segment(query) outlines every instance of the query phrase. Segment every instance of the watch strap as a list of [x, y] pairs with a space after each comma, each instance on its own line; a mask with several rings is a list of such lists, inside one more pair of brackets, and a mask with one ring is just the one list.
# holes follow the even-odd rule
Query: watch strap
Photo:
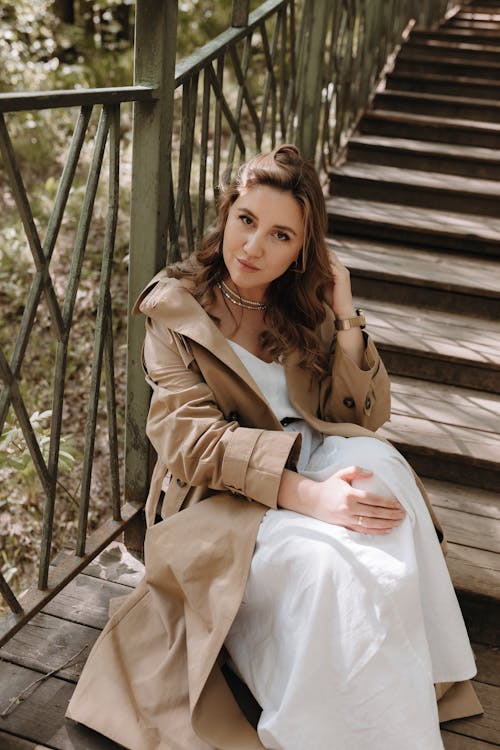
[[356, 316], [351, 318], [342, 320], [336, 319], [335, 322], [335, 327], [337, 331], [342, 331], [349, 330], [355, 327], [365, 328], [366, 322], [365, 316], [362, 310], [358, 309], [356, 311]]

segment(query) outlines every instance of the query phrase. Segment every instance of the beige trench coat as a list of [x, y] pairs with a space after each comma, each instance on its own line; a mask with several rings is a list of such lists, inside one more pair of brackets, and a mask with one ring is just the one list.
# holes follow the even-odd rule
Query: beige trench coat
[[[153, 392], [147, 427], [148, 435], [158, 455], [146, 506], [145, 579], [112, 617], [93, 648], [66, 714], [133, 750], [262, 750], [263, 746], [236, 701], [220, 669], [222, 645], [242, 599], [260, 521], [267, 508], [275, 508], [283, 468], [293, 468], [300, 449], [300, 434], [284, 431], [241, 362], [213, 322], [179, 280], [169, 279], [163, 271], [153, 280], [136, 305], [147, 317], [144, 358]], [[332, 373], [321, 382], [290, 361], [286, 368], [290, 402], [311, 425], [325, 433], [346, 436], [371, 435], [389, 416], [390, 399], [387, 374], [372, 341], [368, 338], [363, 369], [358, 368], [338, 347], [331, 353]], [[437, 687], [441, 720], [482, 712], [469, 682]], [[322, 339], [330, 349], [335, 336], [331, 313], [322, 327]], [[162, 486], [165, 491], [161, 522], [153, 525]], [[441, 528], [429, 506], [437, 531]]]

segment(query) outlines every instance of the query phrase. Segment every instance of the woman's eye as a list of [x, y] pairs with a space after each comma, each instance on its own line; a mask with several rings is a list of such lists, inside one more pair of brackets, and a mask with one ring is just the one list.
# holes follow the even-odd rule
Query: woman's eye
[[278, 240], [282, 241], [286, 241], [290, 239], [288, 235], [286, 233], [279, 231], [275, 233], [275, 235]]
[[249, 216], [245, 215], [240, 215], [239, 218], [242, 222], [242, 223], [246, 225], [250, 225], [252, 222], [251, 218]]

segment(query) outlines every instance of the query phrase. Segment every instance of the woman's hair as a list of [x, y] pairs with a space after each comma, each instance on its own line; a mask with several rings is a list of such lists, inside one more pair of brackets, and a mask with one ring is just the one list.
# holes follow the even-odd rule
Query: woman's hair
[[266, 294], [267, 311], [264, 318], [268, 328], [261, 336], [262, 345], [274, 360], [285, 359], [293, 352], [298, 351], [300, 365], [322, 374], [327, 366], [327, 353], [323, 351], [319, 341], [318, 328], [325, 318], [323, 288], [332, 281], [325, 239], [327, 217], [325, 201], [319, 178], [313, 165], [302, 158], [297, 148], [292, 145], [282, 145], [269, 153], [257, 155], [242, 165], [234, 182], [221, 188], [218, 205], [218, 214], [215, 226], [205, 237], [200, 248], [184, 261], [171, 265], [168, 270], [169, 275], [177, 278], [188, 277], [193, 281], [194, 297], [207, 309], [215, 299], [214, 286], [227, 275], [222, 250], [223, 236], [230, 208], [241, 193], [257, 185], [264, 185], [290, 192], [301, 207], [304, 223], [304, 243], [297, 260], [283, 275], [271, 282]]

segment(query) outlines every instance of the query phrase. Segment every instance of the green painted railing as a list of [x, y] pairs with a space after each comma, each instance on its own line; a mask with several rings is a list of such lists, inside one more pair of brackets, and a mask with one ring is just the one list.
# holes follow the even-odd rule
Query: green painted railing
[[[231, 177], [240, 161], [250, 154], [283, 141], [295, 141], [320, 169], [335, 161], [408, 25], [415, 20], [427, 24], [438, 23], [451, 4], [444, 0], [266, 0], [249, 15], [248, 0], [234, 0], [230, 28], [175, 66], [177, 0], [136, 0], [135, 85], [127, 88], [0, 95], [0, 143], [3, 165], [31, 251], [35, 271], [14, 344], [8, 355], [0, 348], [0, 434], [11, 408], [20, 427], [38, 476], [43, 514], [38, 583], [19, 599], [1, 574], [0, 589], [11, 613], [3, 619], [0, 644], [14, 633], [122, 530], [129, 547], [140, 550], [143, 530], [140, 511], [147, 493], [150, 457], [144, 430], [149, 398], [140, 361], [144, 322], [135, 316], [128, 321], [126, 406], [124, 451], [118, 441], [111, 279], [120, 182], [120, 103], [134, 101], [134, 122], [128, 291], [129, 308], [142, 288], [161, 266], [194, 248], [214, 215], [214, 203], [219, 185]], [[51, 566], [54, 512], [61, 492], [58, 472], [68, 369], [72, 353], [69, 346], [96, 192], [105, 177], [108, 185], [108, 211], [101, 255], [101, 268], [94, 330], [86, 334], [93, 339], [78, 513], [74, 550], [56, 566]], [[78, 107], [75, 129], [43, 240], [35, 223], [4, 115], [12, 118], [17, 111]], [[23, 364], [42, 299], [49, 311], [54, 352], [53, 395], [49, 451], [44, 454], [31, 423], [26, 403]], [[82, 149], [91, 138], [93, 155], [69, 266], [64, 300], [55, 290], [51, 262]], [[87, 530], [101, 383], [104, 380], [110, 468], [110, 515], [93, 534]], [[100, 110], [99, 124], [92, 138], [88, 135], [89, 120], [94, 109]], [[120, 485], [120, 460], [125, 465], [123, 489]], [[106, 147], [108, 151], [106, 176], [102, 174]]]

